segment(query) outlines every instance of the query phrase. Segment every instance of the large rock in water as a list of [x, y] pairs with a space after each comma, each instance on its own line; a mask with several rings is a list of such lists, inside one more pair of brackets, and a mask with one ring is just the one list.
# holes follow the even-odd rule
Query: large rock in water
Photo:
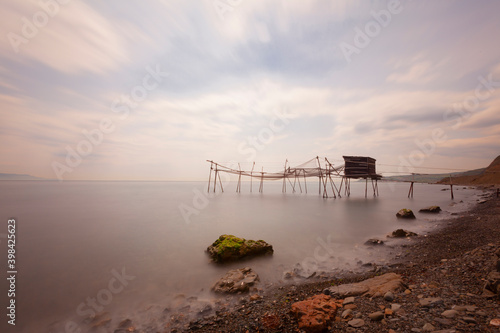
[[438, 206], [431, 206], [429, 207], [423, 208], [419, 210], [419, 212], [430, 213], [439, 213], [441, 210], [442, 209]]
[[330, 287], [324, 290], [324, 294], [332, 295], [341, 298], [360, 295], [372, 297], [382, 297], [388, 292], [397, 292], [406, 288], [402, 280], [401, 275], [394, 273], [387, 273], [383, 275], [368, 279], [358, 283], [346, 284]]
[[248, 240], [230, 235], [221, 235], [214, 243], [207, 248], [207, 251], [211, 258], [216, 262], [225, 262], [238, 260], [247, 257], [252, 257], [262, 255], [273, 255], [273, 246], [262, 240], [255, 241], [253, 240]]
[[246, 267], [246, 268], [231, 270], [227, 272], [225, 276], [216, 282], [212, 288], [213, 292], [224, 293], [229, 293], [248, 292], [251, 286], [253, 286], [259, 279], [258, 275], [250, 268]]
[[321, 332], [327, 329], [328, 325], [335, 320], [335, 316], [338, 308], [342, 306], [342, 301], [335, 300], [330, 297], [331, 296], [319, 294], [299, 302], [293, 303], [291, 307], [294, 314], [298, 320], [299, 329], [309, 332]]
[[396, 215], [399, 218], [410, 219], [414, 219], [416, 218], [412, 210], [410, 209], [400, 209]]

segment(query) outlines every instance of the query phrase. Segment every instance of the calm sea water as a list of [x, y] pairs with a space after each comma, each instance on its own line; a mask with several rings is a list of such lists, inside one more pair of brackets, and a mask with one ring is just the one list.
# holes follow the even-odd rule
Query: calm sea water
[[[416, 184], [414, 199], [407, 199], [408, 184], [379, 184], [380, 197], [364, 196], [364, 183], [351, 183], [352, 191], [350, 198], [324, 199], [318, 195], [317, 183], [309, 184], [309, 193], [281, 193], [281, 182], [265, 183], [264, 194], [249, 191], [250, 184], [245, 182], [241, 193], [235, 193], [236, 184], [228, 184], [225, 193], [206, 198], [206, 182], [72, 182], [2, 181], [0, 185], [0, 202], [1, 224], [0, 233], [1, 263], [0, 302], [2, 310], [0, 332], [78, 332], [71, 327], [86, 329], [85, 317], [94, 312], [107, 312], [112, 319], [110, 330], [122, 319], [129, 318], [136, 323], [153, 326], [164, 308], [179, 305], [191, 296], [196, 296], [201, 303], [211, 301], [214, 297], [209, 290], [212, 284], [229, 269], [250, 265], [260, 276], [262, 287], [281, 283], [283, 273], [299, 263], [308, 270], [328, 271], [340, 267], [354, 267], [357, 261], [370, 262], [383, 260], [362, 244], [370, 237], [384, 238], [387, 233], [401, 227], [419, 232], [426, 232], [435, 224], [428, 215], [417, 214], [417, 221], [398, 221], [394, 214], [401, 208], [419, 209], [431, 205], [440, 205], [444, 210], [442, 217], [465, 208], [476, 199], [477, 192], [471, 189], [455, 188], [455, 200], [451, 201], [449, 191], [441, 191], [445, 186]], [[204, 251], [220, 234], [232, 234], [251, 239], [263, 239], [273, 245], [275, 253], [272, 257], [221, 266], [211, 264]], [[7, 325], [6, 310], [8, 300], [6, 279], [7, 223], [8, 218], [16, 218], [16, 261], [17, 267], [16, 296], [16, 328]]]

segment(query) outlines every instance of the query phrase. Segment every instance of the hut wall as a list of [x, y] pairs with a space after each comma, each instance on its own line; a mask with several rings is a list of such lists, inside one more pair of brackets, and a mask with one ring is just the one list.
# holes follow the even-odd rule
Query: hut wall
[[370, 157], [356, 156], [343, 156], [345, 163], [345, 167], [344, 172], [346, 176], [354, 178], [361, 177], [376, 176], [376, 168], [375, 164], [376, 160]]

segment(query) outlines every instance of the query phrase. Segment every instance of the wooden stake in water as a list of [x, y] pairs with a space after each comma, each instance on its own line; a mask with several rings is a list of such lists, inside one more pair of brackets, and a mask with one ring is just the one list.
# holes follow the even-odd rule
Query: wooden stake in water
[[453, 186], [452, 182], [452, 178], [451, 173], [449, 177], [450, 179], [450, 185], [451, 197], [452, 201], [454, 199]]

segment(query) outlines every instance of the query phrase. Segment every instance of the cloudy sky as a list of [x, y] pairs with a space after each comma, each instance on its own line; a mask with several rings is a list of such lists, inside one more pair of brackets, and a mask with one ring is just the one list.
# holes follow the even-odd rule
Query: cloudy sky
[[238, 160], [243, 168], [250, 168], [252, 161], [270, 171], [281, 168], [286, 158], [295, 165], [318, 155], [340, 164], [342, 155], [367, 155], [376, 158], [381, 172], [399, 171], [432, 172], [483, 167], [500, 153], [500, 1], [263, 1], [259, 0], [151, 1], [6, 0], [2, 2], [0, 56], [0, 173], [29, 174], [40, 177], [65, 179], [205, 180], [208, 176], [207, 159], [228, 163]]

